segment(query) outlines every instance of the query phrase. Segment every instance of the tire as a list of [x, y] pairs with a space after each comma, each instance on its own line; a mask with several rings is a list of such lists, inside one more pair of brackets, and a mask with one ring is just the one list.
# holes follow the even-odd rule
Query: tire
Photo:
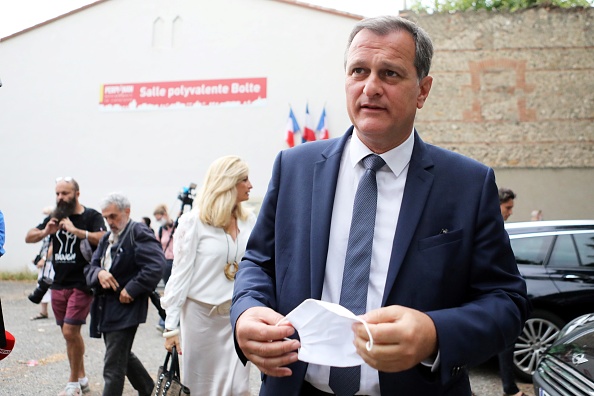
[[532, 382], [532, 375], [536, 369], [541, 356], [555, 340], [560, 331], [566, 323], [556, 315], [543, 310], [535, 310], [525, 324], [522, 331], [515, 344], [514, 351], [514, 372], [517, 379], [526, 382]]

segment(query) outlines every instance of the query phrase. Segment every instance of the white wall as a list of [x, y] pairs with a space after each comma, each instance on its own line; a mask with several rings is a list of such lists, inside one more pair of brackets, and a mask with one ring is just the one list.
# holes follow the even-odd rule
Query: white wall
[[[286, 147], [284, 131], [290, 102], [302, 125], [307, 100], [316, 123], [325, 104], [331, 136], [340, 136], [350, 124], [344, 105], [343, 55], [347, 37], [356, 20], [271, 0], [115, 0], [106, 2], [11, 38], [0, 43], [0, 77], [4, 85], [0, 90], [0, 209], [5, 213], [7, 229], [6, 254], [0, 261], [0, 271], [24, 269], [40, 247], [23, 243], [26, 232], [42, 220], [41, 208], [54, 203], [54, 179], [58, 176], [73, 176], [81, 186], [80, 203], [97, 209], [101, 198], [111, 191], [123, 191], [132, 201], [132, 218], [150, 215], [157, 204], [165, 202], [176, 212], [181, 204], [175, 199], [180, 189], [192, 182], [200, 185], [208, 164], [222, 155], [237, 154], [250, 163], [253, 199], [259, 200], [265, 193], [274, 156]], [[266, 77], [268, 82], [268, 103], [262, 107], [211, 107], [171, 110], [104, 112], [98, 107], [100, 84], [239, 78]], [[176, 47], [152, 48], [152, 23], [159, 16], [169, 23], [177, 16], [183, 20]]]

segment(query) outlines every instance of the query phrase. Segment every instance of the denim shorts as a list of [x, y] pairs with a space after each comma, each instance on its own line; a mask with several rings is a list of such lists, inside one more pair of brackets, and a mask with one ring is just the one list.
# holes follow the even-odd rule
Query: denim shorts
[[81, 325], [86, 323], [86, 317], [88, 316], [93, 298], [93, 296], [79, 289], [70, 289], [54, 290], [52, 289], [51, 301], [56, 323], [61, 326], [65, 323], [72, 325]]

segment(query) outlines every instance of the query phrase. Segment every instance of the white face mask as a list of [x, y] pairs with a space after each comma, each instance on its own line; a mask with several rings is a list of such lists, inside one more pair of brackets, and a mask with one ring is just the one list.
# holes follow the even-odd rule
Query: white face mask
[[373, 339], [366, 322], [347, 309], [337, 304], [311, 299], [307, 299], [292, 311], [281, 321], [277, 325], [287, 320], [298, 331], [301, 345], [297, 357], [302, 361], [321, 365], [339, 367], [348, 367], [361, 365], [365, 362], [357, 352], [353, 343], [354, 335], [351, 327], [353, 323], [360, 322], [364, 324], [369, 337], [366, 347], [369, 352], [373, 346]]
[[163, 218], [159, 219], [161, 220], [156, 220], [156, 224], [160, 227], [162, 227], [166, 225], [166, 220]]

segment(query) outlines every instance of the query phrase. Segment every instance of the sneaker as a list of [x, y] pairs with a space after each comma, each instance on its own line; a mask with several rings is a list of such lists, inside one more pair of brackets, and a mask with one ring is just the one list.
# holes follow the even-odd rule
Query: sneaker
[[76, 383], [68, 383], [66, 387], [63, 391], [58, 394], [58, 396], [79, 396], [81, 395], [81, 391], [80, 384]]
[[89, 385], [88, 383], [85, 385], [79, 385], [81, 386], [81, 390], [82, 394], [87, 394], [91, 392], [91, 390]]

